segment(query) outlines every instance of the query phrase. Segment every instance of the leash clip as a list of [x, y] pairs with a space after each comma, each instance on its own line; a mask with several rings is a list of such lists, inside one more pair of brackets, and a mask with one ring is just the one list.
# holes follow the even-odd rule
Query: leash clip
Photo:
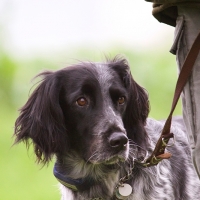
[[170, 147], [174, 145], [175, 145], [176, 141], [175, 139], [175, 135], [173, 133], [173, 143], [171, 144], [167, 144], [169, 140], [170, 139], [162, 138], [162, 146], [166, 147]]

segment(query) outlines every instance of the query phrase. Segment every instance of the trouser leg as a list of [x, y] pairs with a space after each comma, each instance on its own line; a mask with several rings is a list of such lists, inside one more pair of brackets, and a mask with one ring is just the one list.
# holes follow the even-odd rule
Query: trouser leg
[[[189, 140], [191, 145], [194, 165], [200, 178], [200, 54], [195, 63], [192, 74], [188, 82], [185, 87], [182, 95], [183, 115], [188, 135]], [[179, 16], [177, 19], [177, 25], [181, 23], [179, 22], [184, 18], [183, 30], [180, 36], [178, 44], [178, 48], [176, 53], [177, 63], [180, 69], [184, 62], [185, 58], [195, 39], [200, 31], [200, 9], [193, 7], [179, 6], [178, 11]], [[177, 26], [175, 30], [175, 35], [179, 31]]]

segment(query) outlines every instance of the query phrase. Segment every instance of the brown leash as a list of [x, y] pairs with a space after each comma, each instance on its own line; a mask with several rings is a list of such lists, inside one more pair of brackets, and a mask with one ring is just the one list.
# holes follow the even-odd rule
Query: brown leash
[[146, 167], [157, 165], [161, 160], [170, 158], [171, 157], [171, 153], [165, 152], [165, 148], [166, 148], [170, 139], [170, 138], [174, 138], [174, 134], [170, 132], [171, 123], [172, 119], [172, 116], [178, 101], [182, 91], [188, 79], [191, 74], [194, 64], [199, 53], [200, 47], [200, 33], [199, 33], [192, 46], [185, 60], [182, 68], [177, 81], [172, 104], [171, 110], [169, 115], [166, 121], [160, 137], [151, 155], [148, 157], [146, 161], [141, 164]]

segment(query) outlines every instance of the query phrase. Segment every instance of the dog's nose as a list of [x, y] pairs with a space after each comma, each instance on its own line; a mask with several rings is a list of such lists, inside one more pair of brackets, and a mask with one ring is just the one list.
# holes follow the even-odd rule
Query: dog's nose
[[112, 148], [121, 149], [125, 147], [128, 142], [128, 138], [127, 137], [124, 133], [120, 132], [115, 132], [114, 134], [113, 132], [109, 138], [109, 143]]

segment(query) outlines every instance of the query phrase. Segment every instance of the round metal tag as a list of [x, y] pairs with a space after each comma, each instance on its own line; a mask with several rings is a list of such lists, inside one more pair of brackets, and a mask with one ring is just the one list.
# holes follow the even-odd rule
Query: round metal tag
[[121, 186], [119, 186], [116, 192], [116, 197], [119, 199], [126, 199], [132, 192], [132, 187], [128, 184], [124, 183], [126, 184], [124, 184]]

